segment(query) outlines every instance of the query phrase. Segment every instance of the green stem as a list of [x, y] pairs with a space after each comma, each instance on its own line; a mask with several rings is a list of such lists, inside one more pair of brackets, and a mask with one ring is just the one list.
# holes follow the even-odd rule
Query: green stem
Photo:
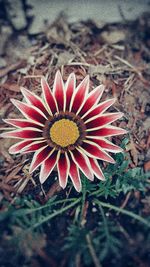
[[[91, 193], [90, 196], [94, 196], [99, 194], [100, 192], [100, 187], [99, 189]], [[115, 189], [115, 185], [111, 187], [111, 190]], [[103, 195], [103, 192], [101, 190], [101, 195]], [[119, 192], [117, 189], [117, 194]], [[120, 193], [122, 190], [121, 188]]]
[[104, 225], [105, 229], [105, 233], [106, 233], [107, 240], [109, 240], [109, 232], [106, 218], [104, 212], [104, 211], [101, 205], [99, 205], [99, 206], [101, 213]]
[[87, 178], [82, 174], [83, 179], [83, 183], [82, 196], [81, 210], [80, 217], [80, 223], [82, 224], [83, 215], [85, 202], [86, 198], [86, 180]]
[[94, 202], [99, 205], [103, 207], [109, 208], [121, 213], [129, 216], [135, 219], [136, 220], [137, 220], [149, 227], [150, 227], [150, 223], [146, 220], [137, 214], [134, 213], [125, 209], [120, 208], [115, 206], [108, 203], [103, 202], [96, 199], [95, 198]]
[[39, 211], [46, 208], [51, 207], [55, 205], [56, 205], [67, 202], [71, 202], [76, 201], [76, 198], [71, 198], [69, 199], [59, 200], [55, 202], [51, 202], [45, 205], [35, 208], [23, 208], [12, 213], [14, 214], [11, 215], [16, 216], [21, 216], [30, 214], [34, 212]]
[[51, 215], [45, 217], [40, 221], [35, 224], [28, 229], [29, 230], [34, 229], [38, 227], [42, 224], [50, 220], [58, 215], [59, 215], [69, 209], [76, 205], [76, 204], [80, 202], [81, 199], [80, 198], [78, 199], [74, 202], [63, 208], [58, 210], [59, 211], [55, 211], [53, 214], [49, 214]]

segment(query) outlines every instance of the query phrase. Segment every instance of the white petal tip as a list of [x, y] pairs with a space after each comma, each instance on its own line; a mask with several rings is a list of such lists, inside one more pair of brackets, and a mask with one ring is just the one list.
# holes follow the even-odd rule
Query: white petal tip
[[60, 183], [59, 182], [61, 188], [62, 187], [64, 190], [66, 187], [66, 183], [65, 185]]
[[41, 79], [41, 84], [45, 83], [46, 81], [46, 80], [43, 76]]
[[0, 136], [0, 138], [4, 138], [5, 137], [4, 133], [1, 133]]
[[124, 113], [122, 112], [120, 112], [120, 118], [124, 116]]
[[100, 86], [99, 84], [99, 88], [102, 90], [105, 90], [105, 86], [106, 85], [102, 84]]
[[75, 187], [75, 189], [79, 194], [82, 190], [82, 187], [77, 188], [79, 187]]
[[15, 104], [17, 100], [13, 98], [11, 98], [10, 101], [14, 104]]
[[3, 119], [1, 120], [5, 123], [7, 123], [7, 120], [9, 119]]
[[75, 78], [75, 73], [73, 71], [70, 75], [70, 78]]
[[56, 73], [56, 78], [58, 76], [62, 77], [60, 70], [58, 69]]
[[9, 154], [13, 155], [14, 154], [19, 154], [21, 152], [16, 152], [12, 149], [11, 148], [8, 150]]
[[98, 178], [98, 179], [103, 182], [107, 181], [105, 180], [107, 179], [103, 176], [101, 177]]
[[49, 177], [43, 178], [45, 177], [39, 177], [40, 183], [43, 184], [44, 184], [44, 183], [47, 179]]
[[94, 181], [94, 176], [89, 176], [87, 177], [90, 181]]
[[30, 164], [29, 173], [29, 174], [33, 173], [34, 170]]

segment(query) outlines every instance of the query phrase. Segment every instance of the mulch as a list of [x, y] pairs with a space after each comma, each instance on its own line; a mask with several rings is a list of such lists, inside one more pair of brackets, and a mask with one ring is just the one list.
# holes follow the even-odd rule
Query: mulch
[[[117, 98], [114, 110], [124, 112], [124, 119], [116, 124], [119, 126], [129, 130], [130, 138], [127, 147], [131, 160], [131, 167], [142, 166], [146, 172], [150, 170], [150, 155], [149, 151], [150, 141], [149, 133], [150, 117], [150, 103], [149, 105], [150, 93], [149, 89], [150, 83], [150, 74], [149, 70], [150, 52], [150, 39], [148, 34], [149, 22], [149, 14], [145, 14], [134, 22], [125, 22], [121, 24], [110, 24], [103, 26], [98, 25], [93, 21], [80, 22], [73, 24], [69, 24], [64, 16], [60, 15], [52, 25], [46, 27], [44, 31], [35, 36], [30, 36], [27, 31], [20, 32], [20, 34], [13, 33], [4, 39], [3, 49], [0, 58], [2, 63], [0, 67], [0, 126], [2, 130], [7, 126], [2, 119], [8, 118], [14, 118], [20, 116], [10, 101], [11, 98], [23, 99], [19, 88], [23, 86], [31, 90], [39, 95], [41, 94], [40, 79], [44, 74], [52, 88], [55, 73], [57, 69], [61, 70], [65, 82], [69, 74], [75, 72], [78, 83], [84, 78], [86, 74], [90, 74], [90, 85], [91, 89], [102, 82], [106, 87], [103, 99], [113, 96]], [[28, 173], [30, 157], [25, 156], [13, 156], [8, 153], [8, 148], [15, 141], [8, 139], [0, 140], [1, 151], [0, 162], [1, 166], [0, 189], [2, 193], [2, 197], [12, 201], [16, 194], [21, 194], [29, 188], [34, 187], [38, 184]], [[6, 25], [1, 26], [5, 28], [5, 33], [10, 31], [10, 26]], [[121, 143], [121, 137], [116, 138], [117, 143]]]

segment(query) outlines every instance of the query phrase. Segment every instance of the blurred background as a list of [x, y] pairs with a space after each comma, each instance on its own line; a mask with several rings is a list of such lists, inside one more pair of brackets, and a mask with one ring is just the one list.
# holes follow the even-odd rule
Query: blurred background
[[118, 22], [124, 20], [133, 20], [137, 18], [141, 13], [149, 11], [149, 1], [147, 0], [142, 1], [138, 0], [124, 0], [126, 1], [118, 0], [112, 0], [114, 1], [106, 0], [93, 1], [87, 0], [82, 0], [80, 1], [76, 0], [72, 1], [62, 0], [64, 1], [58, 0], [55, 1], [49, 0], [2, 0], [0, 2], [0, 18], [9, 20], [9, 21], [16, 30], [21, 30], [27, 27], [30, 34], [36, 34], [44, 29], [44, 25], [48, 23], [52, 23], [61, 12], [65, 13], [67, 17], [69, 22], [76, 22], [81, 20], [85, 21], [89, 19], [93, 19], [98, 23], [111, 23]]

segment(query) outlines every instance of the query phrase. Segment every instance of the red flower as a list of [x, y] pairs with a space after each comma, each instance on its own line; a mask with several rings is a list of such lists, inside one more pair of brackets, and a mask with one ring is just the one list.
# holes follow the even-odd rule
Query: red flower
[[15, 127], [13, 131], [6, 132], [1, 135], [3, 137], [19, 138], [24, 140], [10, 147], [9, 152], [12, 154], [20, 153], [35, 152], [30, 167], [30, 174], [41, 165], [40, 176], [40, 182], [44, 183], [56, 165], [57, 166], [59, 181], [61, 187], [65, 188], [67, 183], [68, 177], [70, 177], [77, 191], [81, 191], [81, 182], [79, 170], [83, 172], [88, 179], [93, 180], [95, 175], [98, 179], [103, 180], [105, 179], [99, 165], [98, 160], [103, 160], [114, 164], [114, 159], [106, 151], [116, 153], [123, 150], [107, 140], [106, 137], [127, 133], [123, 129], [109, 125], [124, 115], [120, 112], [112, 113], [104, 113], [115, 101], [115, 99], [109, 99], [99, 104], [99, 101], [105, 88], [102, 84], [89, 93], [89, 76], [86, 76], [76, 89], [76, 82], [74, 73], [70, 74], [65, 86], [62, 79], [61, 73], [58, 71], [56, 74], [52, 92], [44, 78], [41, 82], [42, 87], [43, 99], [23, 87], [21, 91], [27, 103], [12, 99], [12, 102], [20, 111], [24, 115], [25, 119], [6, 119], [5, 122]]

